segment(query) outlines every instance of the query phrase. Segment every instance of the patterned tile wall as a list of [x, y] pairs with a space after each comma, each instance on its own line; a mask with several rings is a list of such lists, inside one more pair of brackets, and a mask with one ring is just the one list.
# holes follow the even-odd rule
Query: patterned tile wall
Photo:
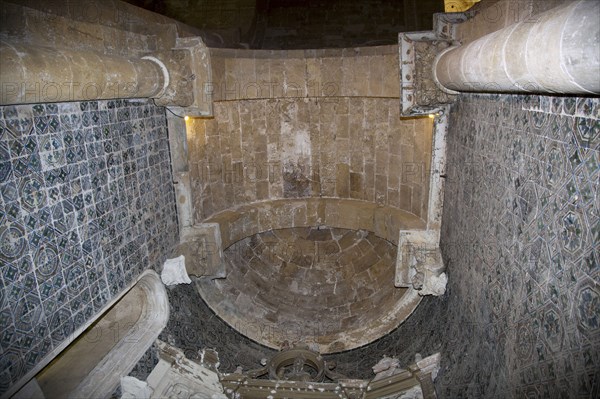
[[178, 240], [177, 222], [172, 184], [165, 113], [163, 109], [146, 102], [118, 100], [0, 107], [0, 394], [35, 366], [45, 355], [63, 342], [75, 330], [100, 311], [104, 305], [145, 269], [159, 267]]
[[443, 220], [442, 245], [449, 272], [446, 319], [439, 332], [443, 344], [441, 376], [436, 385], [443, 398], [595, 398], [600, 397], [600, 231], [599, 162], [600, 99], [504, 95], [463, 95], [451, 111], [448, 144], [448, 168]]
[[[370, 367], [385, 355], [398, 356], [402, 364], [411, 364], [417, 352], [425, 356], [441, 351], [442, 368], [435, 384], [440, 398], [600, 398], [600, 271], [598, 255], [599, 233], [599, 133], [600, 103], [598, 99], [520, 96], [463, 95], [453, 109], [448, 143], [448, 173], [445, 197], [442, 243], [449, 274], [448, 294], [440, 298], [425, 298], [419, 307], [398, 329], [377, 341], [361, 348], [326, 357], [337, 362], [338, 371], [356, 379], [373, 377]], [[208, 309], [192, 286], [179, 286], [169, 290], [172, 316], [161, 338], [183, 349], [193, 359], [201, 347], [213, 347], [219, 351], [222, 363], [221, 371], [232, 372], [238, 364], [247, 371], [273, 352], [250, 341], [226, 325]], [[135, 375], [144, 378], [156, 362], [150, 350], [135, 370]]]

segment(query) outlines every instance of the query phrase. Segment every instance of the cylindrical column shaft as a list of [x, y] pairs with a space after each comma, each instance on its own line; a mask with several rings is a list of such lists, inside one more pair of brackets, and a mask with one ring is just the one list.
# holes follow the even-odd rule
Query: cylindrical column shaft
[[8, 43], [1, 40], [0, 45], [0, 105], [106, 99], [155, 97], [164, 89], [165, 78], [164, 73], [158, 64], [150, 60], [129, 58], [99, 54], [91, 51], [60, 49]]
[[438, 55], [433, 67], [437, 83], [446, 89], [456, 91], [495, 92], [526, 92], [580, 94], [600, 93], [600, 0], [583, 0], [561, 6], [534, 17], [482, 37], [466, 45], [453, 48]]

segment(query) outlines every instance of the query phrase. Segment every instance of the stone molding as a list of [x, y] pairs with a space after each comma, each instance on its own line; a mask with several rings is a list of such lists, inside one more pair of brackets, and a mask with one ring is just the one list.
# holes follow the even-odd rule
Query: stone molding
[[[157, 344], [159, 351], [159, 363], [147, 379], [149, 385], [154, 391], [152, 398], [178, 397], [209, 397], [213, 399], [224, 399], [227, 397], [223, 393], [223, 389], [219, 382], [219, 375], [204, 364], [198, 364], [186, 358], [183, 352], [176, 348], [157, 340]], [[195, 394], [199, 396], [190, 396]]]
[[412, 288], [418, 292], [420, 296], [429, 295], [439, 296], [444, 294], [447, 282], [447, 276], [439, 245], [439, 231], [401, 231], [398, 246], [398, 256], [396, 270], [395, 286]]
[[[265, 366], [259, 369], [243, 372], [240, 367], [235, 373], [223, 374], [218, 371], [218, 354], [210, 349], [211, 357], [208, 361], [195, 362], [188, 359], [180, 349], [157, 340], [159, 361], [145, 382], [130, 378], [122, 384], [124, 397], [141, 397], [148, 399], [167, 397], [180, 398], [210, 398], [217, 399], [234, 398], [261, 399], [266, 397], [274, 399], [299, 398], [383, 399], [388, 398], [433, 399], [437, 397], [433, 384], [440, 366], [440, 353], [422, 359], [417, 353], [414, 363], [405, 368], [395, 367], [385, 370], [389, 373], [383, 378], [377, 378], [381, 373], [369, 380], [349, 379], [332, 371], [335, 366], [326, 363], [319, 353], [300, 347], [292, 348], [278, 352], [271, 360], [264, 359]], [[268, 374], [268, 379], [258, 378]], [[397, 361], [393, 364], [398, 365], [397, 359], [386, 358]]]
[[171, 61], [169, 70], [175, 80], [167, 94], [156, 100], [157, 105], [164, 105], [172, 109], [176, 114], [197, 117], [213, 117], [213, 100], [212, 93], [208, 91], [203, 82], [212, 82], [212, 75], [211, 56], [209, 50], [200, 37], [186, 37], [184, 38], [177, 38], [176, 47], [170, 51], [169, 61]]
[[198, 277], [225, 278], [225, 269], [223, 263], [223, 250], [221, 238], [220, 228], [218, 223], [203, 223], [192, 226], [183, 227], [179, 245], [174, 251], [176, 255], [184, 255], [187, 274]]
[[120, 376], [128, 374], [138, 362], [140, 358], [156, 339], [166, 325], [169, 318], [169, 305], [166, 290], [156, 272], [148, 269], [141, 277], [135, 286], [139, 286], [144, 291], [144, 303], [140, 304], [143, 309], [139, 320], [127, 335], [123, 337], [92, 371], [88, 376], [68, 397], [72, 398], [93, 398], [108, 397], [118, 386], [120, 382]]
[[[432, 65], [438, 87], [463, 92], [555, 93], [591, 95], [600, 93], [600, 82], [598, 78], [598, 69], [600, 65], [600, 45], [598, 41], [600, 30], [597, 17], [600, 12], [600, 3], [594, 0], [566, 2], [539, 14], [532, 13], [527, 19], [504, 27], [451, 50], [440, 53]], [[486, 17], [475, 14], [475, 20]]]
[[[124, 289], [121, 295], [110, 302], [99, 312], [97, 317], [91, 319], [58, 348], [52, 352], [29, 373], [22, 379], [28, 383], [20, 391], [16, 391], [17, 386], [7, 392], [6, 397], [28, 397], [31, 389], [37, 386], [35, 376], [43, 368], [69, 348], [69, 344], [77, 342], [76, 338], [84, 335], [88, 327], [99, 320], [112, 308], [119, 306], [119, 301], [134, 289], [139, 287], [142, 292], [143, 303], [138, 304], [142, 309], [139, 319], [99, 362], [90, 372], [84, 380], [72, 391], [67, 393], [69, 398], [100, 398], [109, 397], [119, 385], [121, 376], [126, 375], [131, 371], [145, 352], [152, 344], [166, 325], [169, 318], [169, 304], [166, 290], [157, 273], [152, 270], [146, 270], [128, 289]], [[92, 338], [90, 342], [94, 343], [96, 338]]]
[[410, 229], [425, 229], [427, 225], [424, 220], [408, 212], [395, 208], [382, 206], [366, 201], [332, 198], [314, 198], [309, 198], [269, 200], [243, 205], [220, 212], [204, 220], [203, 223], [219, 223], [223, 248], [227, 248], [234, 243], [249, 236], [269, 230], [293, 227], [307, 227], [323, 225], [340, 228], [371, 231], [380, 237], [397, 244], [398, 235], [401, 230]]
[[397, 250], [397, 246], [369, 232], [319, 226], [278, 229], [251, 236], [235, 243], [224, 252], [224, 261], [227, 275], [225, 279], [212, 281], [205, 279], [196, 280], [196, 287], [207, 305], [226, 323], [251, 340], [274, 349], [302, 343], [323, 353], [336, 353], [367, 344], [394, 330], [413, 310], [412, 306], [420, 300], [417, 292], [393, 286]]
[[438, 53], [452, 46], [451, 41], [438, 38], [434, 32], [422, 32], [420, 33], [399, 33], [399, 41], [400, 63], [401, 67], [400, 76], [401, 98], [401, 112], [403, 116], [425, 115], [437, 112], [440, 106], [452, 103], [455, 99], [453, 95], [440, 89], [437, 85], [431, 67]]
[[436, 113], [455, 101], [457, 92], [453, 92], [439, 86], [432, 66], [438, 54], [455, 45], [454, 38], [456, 25], [468, 19], [466, 13], [439, 13], [434, 15], [433, 31], [399, 33], [400, 90], [401, 112], [402, 116], [416, 116]]
[[228, 398], [223, 393], [223, 389], [219, 381], [219, 376], [215, 369], [203, 363], [199, 364], [186, 358], [183, 351], [156, 339], [156, 344], [158, 348], [159, 361], [145, 382], [138, 381], [138, 386], [142, 388], [136, 390], [126, 389], [132, 384], [122, 384], [124, 394], [123, 398], [141, 397], [140, 393], [145, 393], [144, 399], [161, 398], [201, 398], [224, 399]]
[[[387, 358], [382, 359], [373, 369], [379, 371], [378, 367], [383, 361], [385, 370], [377, 373], [375, 377], [370, 380], [348, 379], [340, 375], [334, 375], [330, 368], [329, 381], [323, 383], [323, 378], [318, 378], [321, 374], [317, 373], [317, 378], [310, 378], [306, 371], [312, 368], [314, 373], [322, 362], [318, 353], [303, 349], [294, 348], [280, 352], [273, 358], [283, 358], [287, 362], [274, 368], [279, 370], [283, 367], [287, 369], [295, 367], [305, 379], [275, 378], [273, 374], [269, 372], [269, 366], [274, 364], [272, 360], [267, 361], [266, 366], [258, 371], [249, 371], [244, 373], [240, 370], [235, 373], [222, 375], [220, 380], [225, 389], [226, 397], [233, 398], [241, 397], [250, 399], [267, 397], [275, 398], [293, 398], [298, 397], [309, 398], [376, 399], [394, 398], [433, 399], [437, 398], [433, 383], [439, 369], [440, 353], [422, 359], [417, 355], [416, 363], [409, 365], [406, 369], [398, 367], [397, 359]], [[270, 380], [256, 379], [261, 375], [269, 373]], [[394, 367], [388, 367], [389, 360], [393, 361]], [[324, 363], [321, 368], [331, 367]]]

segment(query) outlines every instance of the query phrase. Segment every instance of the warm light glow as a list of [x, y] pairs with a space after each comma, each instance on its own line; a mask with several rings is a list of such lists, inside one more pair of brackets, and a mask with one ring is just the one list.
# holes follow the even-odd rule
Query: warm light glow
[[184, 118], [185, 121], [187, 121], [191, 118], [190, 117], [186, 115]]
[[449, 13], [452, 12], [463, 12], [469, 9], [481, 0], [445, 0], [445, 12]]
[[429, 114], [428, 117], [432, 119], [434, 119], [436, 115], [434, 114]]

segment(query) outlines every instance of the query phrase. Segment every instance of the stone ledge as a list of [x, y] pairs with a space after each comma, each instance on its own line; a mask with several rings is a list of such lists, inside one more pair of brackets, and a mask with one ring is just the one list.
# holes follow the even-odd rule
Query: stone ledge
[[201, 223], [219, 223], [223, 249], [242, 239], [268, 230], [295, 227], [306, 227], [323, 225], [340, 228], [371, 231], [378, 236], [396, 244], [401, 230], [422, 230], [426, 228], [426, 221], [412, 214], [402, 210], [365, 201], [329, 198], [307, 198], [303, 199], [290, 199], [272, 200], [243, 205], [220, 212], [206, 219]]

